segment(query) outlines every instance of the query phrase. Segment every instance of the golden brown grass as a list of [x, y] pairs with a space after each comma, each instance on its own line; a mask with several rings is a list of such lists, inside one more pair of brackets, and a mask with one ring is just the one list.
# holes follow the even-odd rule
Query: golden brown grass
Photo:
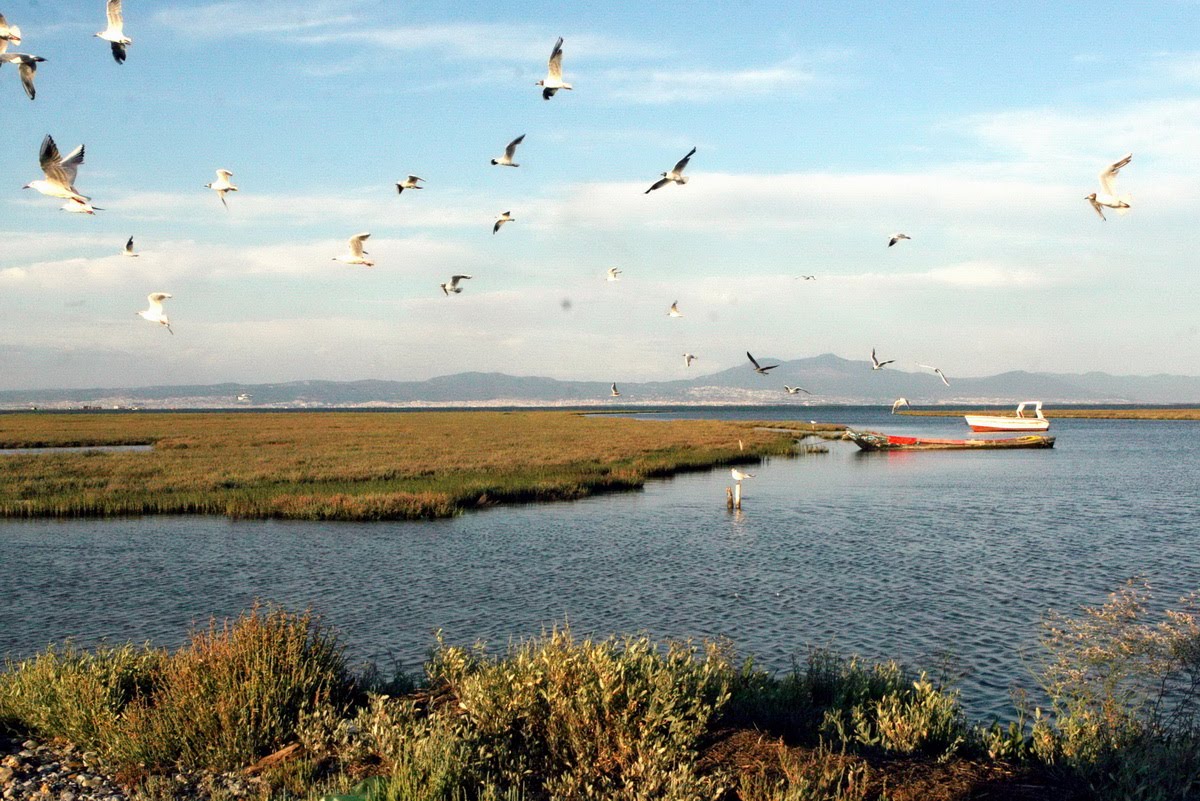
[[[1046, 418], [1107, 419], [1161, 420], [1200, 420], [1200, 408], [1135, 408], [1089, 409], [1069, 408], [1071, 409], [1044, 409], [1043, 414]], [[991, 409], [942, 409], [900, 410], [897, 415], [944, 417], [956, 417], [968, 415], [1016, 416], [1011, 411]]]
[[558, 412], [261, 413], [94, 415], [0, 414], [0, 448], [44, 446], [154, 443], [153, 453], [90, 453], [5, 456], [0, 473], [0, 517], [220, 514], [236, 517], [361, 520], [437, 517], [495, 503], [571, 499], [599, 492], [641, 487], [647, 478], [747, 461], [792, 451], [792, 433], [762, 430], [749, 423], [710, 421], [644, 421]]

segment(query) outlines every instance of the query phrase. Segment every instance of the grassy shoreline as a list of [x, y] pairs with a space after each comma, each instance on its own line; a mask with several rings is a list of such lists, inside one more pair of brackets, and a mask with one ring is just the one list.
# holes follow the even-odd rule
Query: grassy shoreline
[[215, 514], [233, 517], [327, 520], [433, 519], [502, 503], [569, 500], [599, 493], [638, 489], [649, 479], [794, 453], [794, 437], [814, 426], [767, 429], [752, 422], [700, 421], [644, 421], [561, 412], [306, 413], [233, 413], [45, 416], [34, 414], [0, 416], [0, 448], [153, 444], [151, 453], [85, 453], [0, 456], [0, 518], [124, 516], [154, 514]]
[[[1200, 420], [1200, 408], [1118, 408], [1096, 409], [1060, 408], [1043, 409], [1043, 415], [1049, 419], [1117, 419], [1140, 420]], [[960, 417], [964, 415], [988, 415], [1015, 416], [1007, 406], [1003, 411], [994, 407], [985, 409], [958, 409], [954, 408], [920, 409], [908, 409], [897, 411], [897, 415], [943, 417]]]
[[785, 675], [764, 673], [723, 643], [656, 643], [640, 635], [581, 640], [564, 627], [510, 645], [501, 653], [436, 641], [421, 673], [390, 676], [349, 667], [335, 633], [313, 615], [260, 607], [197, 631], [176, 651], [146, 645], [102, 646], [90, 651], [59, 645], [0, 670], [0, 734], [56, 738], [85, 750], [113, 778], [145, 799], [230, 798], [229, 794], [190, 791], [221, 774], [254, 778], [239, 798], [314, 799], [340, 793], [361, 801], [592, 801], [603, 798], [643, 801], [966, 801], [979, 798], [1050, 799], [1186, 798], [1200, 788], [1200, 719], [1163, 714], [1163, 699], [1174, 697], [1187, 712], [1200, 697], [1200, 688], [1186, 681], [1200, 669], [1200, 606], [1194, 600], [1154, 617], [1148, 591], [1131, 582], [1102, 605], [1045, 619], [1036, 679], [1051, 703], [1046, 711], [1025, 709], [1009, 727], [966, 720], [955, 690], [939, 679], [892, 662], [871, 663], [815, 649]]

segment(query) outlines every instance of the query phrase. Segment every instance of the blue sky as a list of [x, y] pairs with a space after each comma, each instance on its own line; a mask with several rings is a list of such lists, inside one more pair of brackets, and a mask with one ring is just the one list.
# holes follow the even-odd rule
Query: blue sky
[[[1010, 370], [1200, 373], [1200, 274], [1195, 265], [1200, 237], [1200, 53], [1194, 42], [1200, 7], [1194, 2], [1117, 3], [814, 3], [782, 10], [775, 4], [522, 4], [353, 2], [125, 2], [130, 59], [119, 67], [93, 33], [103, 27], [104, 3], [0, 2], [0, 11], [24, 32], [18, 51], [42, 55], [37, 101], [26, 100], [12, 66], [0, 67], [0, 238], [0, 389], [306, 379], [418, 379], [467, 369], [620, 381], [685, 377], [680, 353], [696, 353], [692, 375], [736, 365], [747, 348], [763, 358], [795, 358], [828, 352], [864, 360], [873, 346], [906, 370], [919, 360], [963, 377]], [[19, 187], [38, 176], [37, 149], [46, 132], [64, 149], [88, 146], [76, 186], [104, 210], [94, 217], [61, 213], [56, 202]], [[1105, 164], [1133, 151], [1118, 185], [1134, 197], [1132, 213], [1100, 222], [1085, 200]], [[577, 87], [544, 103], [535, 84], [558, 35], [565, 37], [564, 77]], [[175, 336], [134, 316], [150, 291], [167, 291]], [[694, 145], [690, 184], [643, 195], [643, 189]], [[372, 270], [331, 262], [358, 231], [371, 231]], [[204, 186], [219, 166], [236, 173], [228, 213]], [[487, 161], [523, 132], [519, 170], [491, 167]], [[474, 275], [463, 294], [446, 299], [437, 286], [456, 271]], [[427, 189], [397, 196], [392, 183], [412, 172], [427, 179]], [[493, 237], [491, 222], [506, 209], [518, 220]], [[130, 234], [144, 255], [135, 260], [116, 255]], [[619, 284], [603, 280], [610, 265], [625, 271]], [[895, 230], [914, 238], [888, 250]], [[666, 318], [675, 299], [686, 317]]]

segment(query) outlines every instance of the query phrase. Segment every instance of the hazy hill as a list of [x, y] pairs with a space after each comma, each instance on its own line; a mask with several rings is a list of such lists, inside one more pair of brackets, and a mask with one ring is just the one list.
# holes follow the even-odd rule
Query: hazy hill
[[[832, 354], [781, 362], [764, 353], [758, 357], [761, 364], [780, 364], [768, 377], [756, 374], [746, 362], [715, 373], [701, 374], [696, 368], [676, 380], [638, 383], [617, 381], [623, 396], [617, 401], [609, 396], [610, 380], [570, 381], [492, 373], [469, 372], [437, 377], [426, 381], [301, 381], [273, 384], [242, 384], [15, 391], [0, 392], [0, 406], [7, 408], [101, 406], [186, 407], [272, 406], [277, 407], [434, 405], [573, 405], [627, 403], [762, 404], [772, 403], [853, 404], [889, 403], [897, 397], [906, 397], [915, 405], [987, 403], [1010, 403], [1033, 398], [1051, 403], [1132, 403], [1163, 404], [1200, 402], [1200, 377], [1168, 375], [1117, 376], [1104, 373], [1054, 374], [1017, 371], [979, 378], [951, 378], [949, 388], [929, 372], [896, 365], [874, 372], [867, 361], [851, 361]], [[800, 385], [814, 394], [787, 396], [782, 385]], [[249, 402], [236, 401], [239, 394], [251, 395]]]

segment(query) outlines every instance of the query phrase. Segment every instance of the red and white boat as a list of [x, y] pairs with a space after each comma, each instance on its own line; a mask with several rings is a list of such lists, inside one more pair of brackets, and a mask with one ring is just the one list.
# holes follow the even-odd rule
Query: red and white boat
[[[965, 420], [974, 432], [1036, 432], [1048, 430], [1051, 422], [1042, 415], [1042, 401], [1028, 401], [1018, 404], [1015, 416], [997, 415], [965, 415]], [[1026, 407], [1032, 407], [1032, 414], [1026, 414]]]

